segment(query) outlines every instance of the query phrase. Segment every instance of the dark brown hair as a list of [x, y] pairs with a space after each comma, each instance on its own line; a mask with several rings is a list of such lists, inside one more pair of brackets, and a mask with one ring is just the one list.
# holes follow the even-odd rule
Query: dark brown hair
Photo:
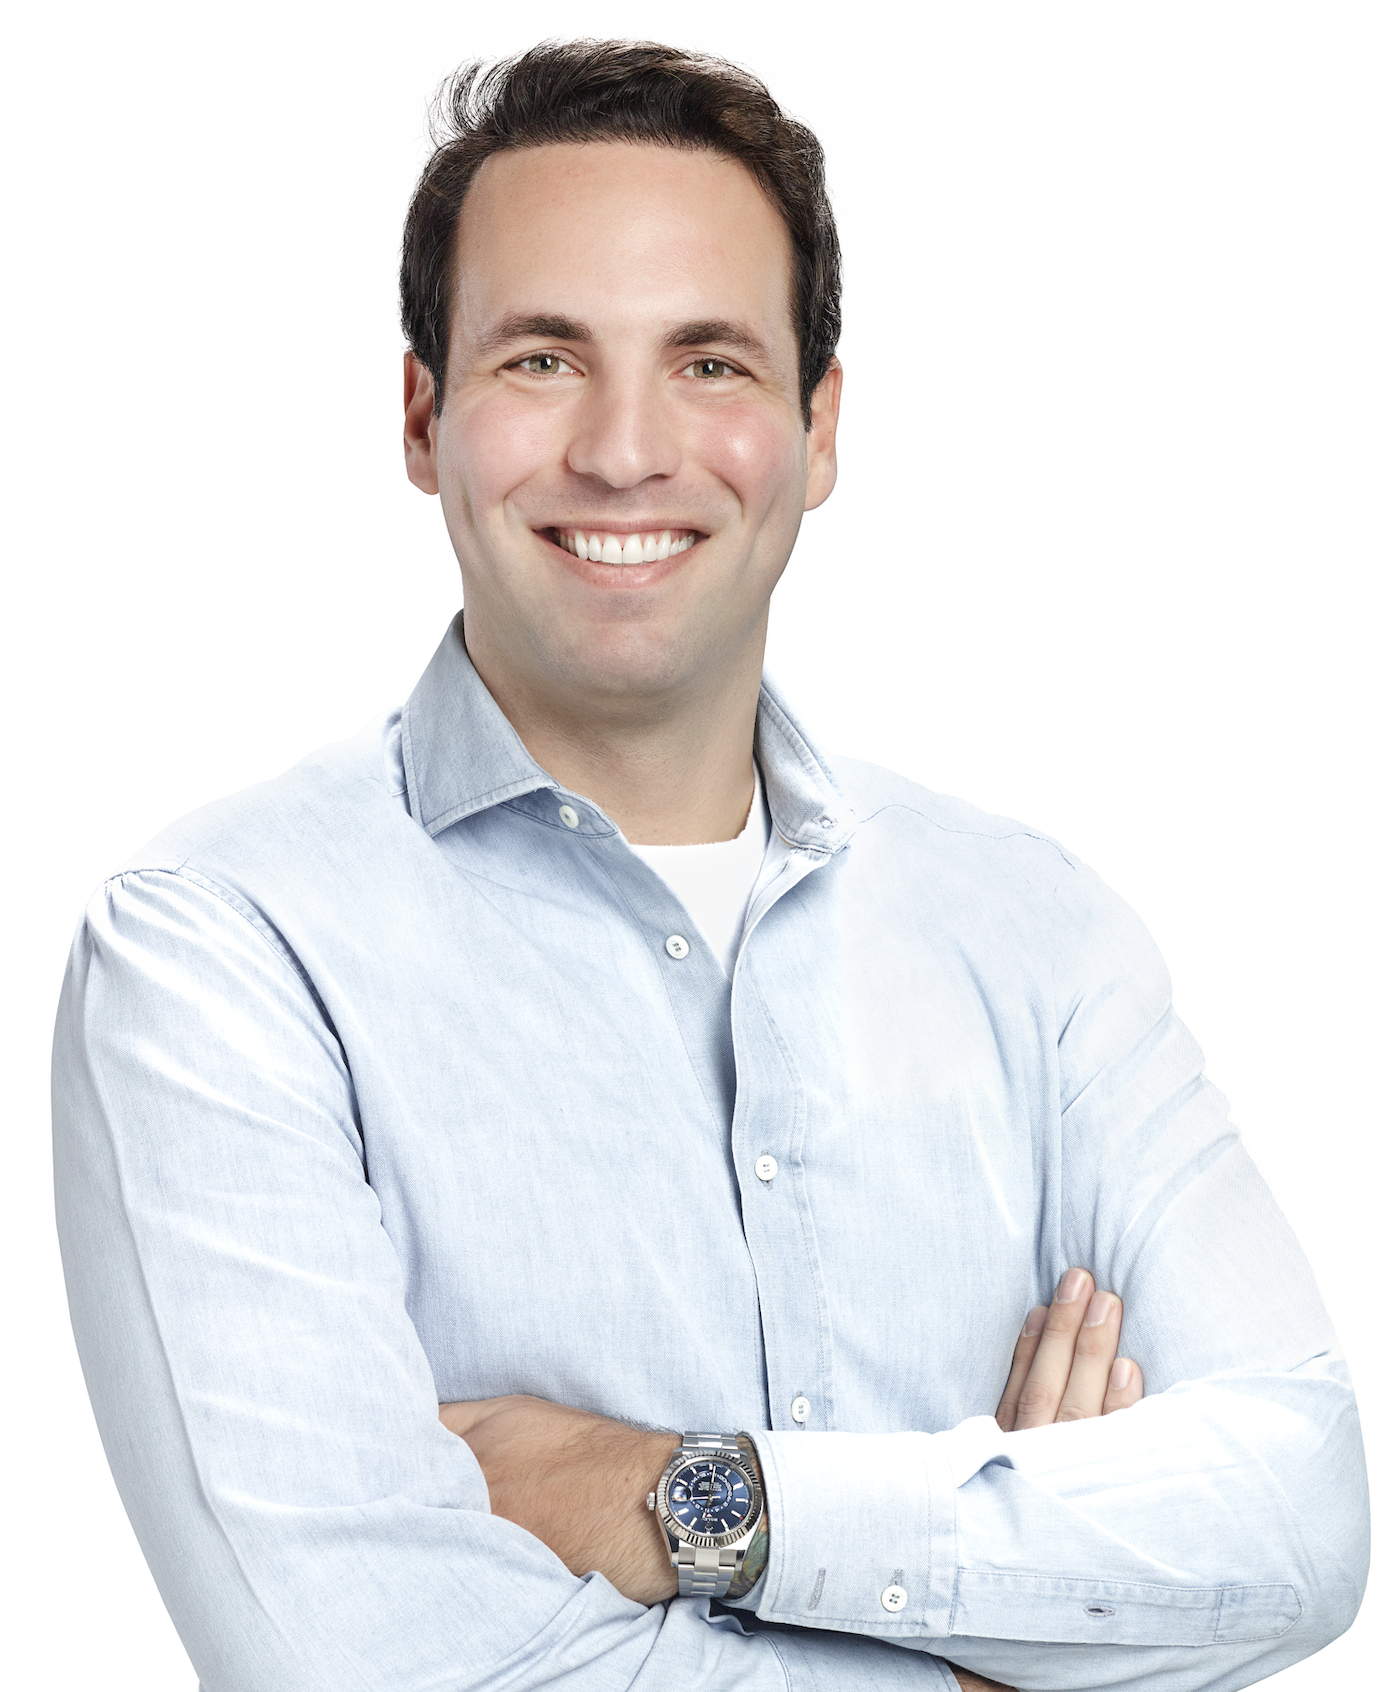
[[432, 372], [440, 411], [449, 345], [454, 248], [460, 208], [475, 173], [488, 156], [504, 150], [544, 144], [615, 140], [715, 151], [743, 164], [752, 174], [788, 227], [794, 253], [792, 319], [799, 346], [801, 406], [808, 428], [812, 393], [829, 368], [840, 333], [840, 257], [835, 224], [825, 191], [823, 150], [811, 130], [784, 114], [759, 79], [726, 61], [652, 43], [577, 41], [543, 44], [493, 65], [478, 61], [462, 66], [438, 91], [432, 114], [433, 151], [415, 191], [404, 228], [400, 285], [402, 325], [414, 355]]

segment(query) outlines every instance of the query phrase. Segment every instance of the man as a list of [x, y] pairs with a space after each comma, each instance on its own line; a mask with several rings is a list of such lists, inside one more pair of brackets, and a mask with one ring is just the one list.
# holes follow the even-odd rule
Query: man
[[1349, 1383], [1301, 1253], [1226, 1122], [1138, 921], [1055, 843], [865, 765], [823, 760], [760, 673], [768, 604], [806, 511], [833, 490], [839, 394], [837, 252], [816, 143], [741, 72], [659, 47], [549, 46], [452, 85], [448, 133], [417, 189], [403, 246], [407, 473], [440, 501], [464, 579], [464, 608], [401, 714], [168, 831], [95, 896], [75, 945], [55, 1043], [59, 1220], [83, 1365], [122, 1495], [205, 1688], [948, 1687], [982, 1673], [1021, 1687], [1239, 1687], [1317, 1649], [1351, 1622], [1365, 1577], [1367, 1507]]

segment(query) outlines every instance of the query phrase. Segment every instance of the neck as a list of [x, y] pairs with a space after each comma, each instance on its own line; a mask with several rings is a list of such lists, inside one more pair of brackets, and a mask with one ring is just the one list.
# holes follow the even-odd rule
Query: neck
[[536, 762], [563, 786], [596, 802], [634, 845], [707, 843], [735, 838], [745, 825], [754, 795], [752, 764], [756, 713], [760, 686], [760, 653], [738, 673], [660, 700], [613, 699], [588, 711], [543, 696], [507, 675], [490, 674], [475, 660], [484, 683]]

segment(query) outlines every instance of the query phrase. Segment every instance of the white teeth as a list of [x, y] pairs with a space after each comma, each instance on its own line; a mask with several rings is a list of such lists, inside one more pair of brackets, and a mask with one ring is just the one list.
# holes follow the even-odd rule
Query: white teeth
[[630, 565], [660, 561], [691, 548], [699, 537], [692, 531], [632, 532], [626, 535], [604, 532], [588, 534], [581, 529], [570, 531], [558, 529], [552, 531], [561, 547], [579, 558], [610, 565]]

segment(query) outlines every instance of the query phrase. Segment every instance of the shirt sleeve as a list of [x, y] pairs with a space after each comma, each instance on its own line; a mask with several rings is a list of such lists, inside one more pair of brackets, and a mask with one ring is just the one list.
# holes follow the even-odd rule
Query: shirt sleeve
[[988, 1414], [946, 1431], [867, 1435], [799, 1432], [754, 1434], [771, 1500], [771, 1550], [757, 1614], [772, 1621], [855, 1631], [928, 1651], [1029, 1692], [1036, 1689], [1243, 1687], [1312, 1653], [1349, 1627], [1362, 1597], [1368, 1562], [1368, 1503], [1361, 1437], [1350, 1382], [1310, 1272], [1293, 1234], [1228, 1122], [1225, 1100], [1203, 1076], [1201, 1051], [1171, 1009], [1167, 972], [1137, 918], [1088, 872], [1075, 868], [1065, 889], [1057, 958], [1059, 1145], [1045, 1163], [1060, 1170], [1052, 1276], [1081, 1263], [1125, 1300], [1122, 1352], [1141, 1363], [1148, 1397], [1125, 1413], [1005, 1435]]
[[698, 1684], [722, 1692], [851, 1692], [873, 1684], [916, 1692], [954, 1692], [945, 1666], [864, 1638], [749, 1632], [697, 1599], [648, 1608], [625, 1599], [599, 1574], [577, 1579], [538, 1539], [490, 1512], [486, 1484], [469, 1447], [439, 1424], [432, 1371], [404, 1306], [404, 1279], [366, 1175], [351, 1075], [319, 1000], [279, 937], [230, 894], [186, 871], [152, 870], [119, 877], [96, 894], [74, 946], [60, 1007], [53, 1065], [57, 1215], [75, 1334], [108, 1458], [140, 1543], [206, 1692], [465, 1692], [469, 1689], [665, 1692]]

